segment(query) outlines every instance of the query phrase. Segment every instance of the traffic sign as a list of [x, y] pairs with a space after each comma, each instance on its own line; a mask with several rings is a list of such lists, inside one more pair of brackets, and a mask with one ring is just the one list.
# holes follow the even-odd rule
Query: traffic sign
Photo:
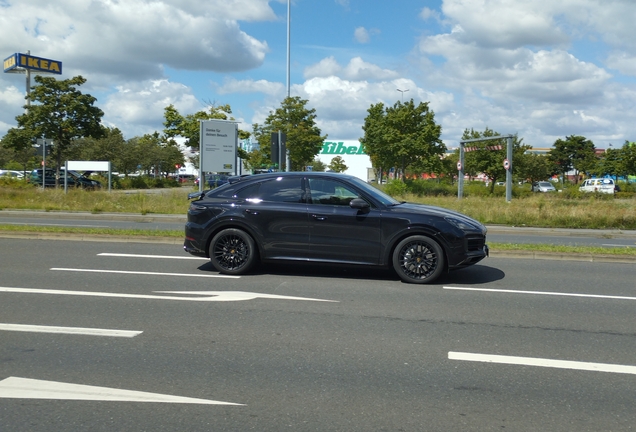
[[462, 169], [462, 164], [461, 162], [457, 162], [457, 167], [458, 171], [461, 171]]
[[503, 167], [507, 170], [511, 169], [510, 168], [510, 164], [508, 159], [504, 159], [503, 163]]

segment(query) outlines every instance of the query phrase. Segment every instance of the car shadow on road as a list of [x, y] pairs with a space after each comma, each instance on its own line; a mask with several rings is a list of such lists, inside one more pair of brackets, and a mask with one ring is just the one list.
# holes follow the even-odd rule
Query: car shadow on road
[[505, 273], [501, 270], [493, 267], [477, 264], [470, 267], [444, 274], [434, 283], [439, 284], [468, 284], [475, 285], [488, 283], [504, 279]]
[[[269, 275], [274, 276], [300, 276], [320, 278], [366, 279], [401, 282], [396, 273], [391, 269], [361, 266], [351, 266], [332, 264], [292, 263], [265, 263], [259, 265], [251, 272], [247, 276]], [[505, 273], [500, 270], [492, 267], [477, 264], [473, 266], [441, 275], [434, 283], [439, 284], [482, 284], [504, 279]], [[197, 267], [201, 271], [218, 273], [210, 262]]]

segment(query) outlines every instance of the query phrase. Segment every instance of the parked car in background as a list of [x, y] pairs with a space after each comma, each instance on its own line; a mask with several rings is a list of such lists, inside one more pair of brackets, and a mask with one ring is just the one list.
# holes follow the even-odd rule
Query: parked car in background
[[191, 193], [185, 233], [184, 250], [190, 254], [209, 258], [217, 271], [226, 274], [238, 275], [247, 273], [259, 262], [277, 261], [376, 266], [392, 268], [404, 282], [420, 284], [432, 282], [445, 272], [473, 265], [487, 256], [486, 229], [481, 223], [463, 214], [438, 207], [400, 202], [362, 180], [349, 175], [320, 172], [280, 172], [228, 178], [227, 184], [208, 191]]
[[226, 175], [214, 174], [212, 174], [207, 176], [207, 182], [210, 188], [215, 188], [224, 184], [228, 183], [228, 178], [230, 178]]
[[[85, 175], [69, 169], [67, 177], [67, 187], [80, 187], [84, 189], [97, 189], [103, 187], [99, 181], [91, 179]], [[55, 170], [46, 168], [44, 182], [44, 187], [54, 187], [56, 182], [55, 179]], [[29, 180], [32, 183], [42, 185], [42, 169], [36, 169], [31, 172]], [[59, 184], [62, 188], [65, 185], [64, 180], [65, 170], [61, 169], [60, 174]]]
[[616, 185], [613, 179], [607, 178], [593, 178], [591, 179], [587, 179], [583, 182], [579, 188], [580, 192], [596, 192], [601, 193], [614, 194]]
[[556, 188], [553, 185], [553, 184], [548, 181], [541, 181], [537, 182], [533, 182], [531, 189], [533, 192], [556, 192]]
[[24, 173], [20, 171], [12, 170], [0, 170], [0, 177], [11, 178], [13, 179], [20, 180], [24, 179]]

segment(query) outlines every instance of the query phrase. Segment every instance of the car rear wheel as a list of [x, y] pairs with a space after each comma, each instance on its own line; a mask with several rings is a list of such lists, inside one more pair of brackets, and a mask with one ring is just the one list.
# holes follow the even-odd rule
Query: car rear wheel
[[401, 241], [396, 247], [393, 254], [393, 266], [395, 271], [402, 280], [408, 283], [414, 283], [419, 284], [430, 283], [439, 277], [443, 270], [444, 266], [444, 256], [443, 251], [437, 242], [428, 237], [419, 235], [409, 237]]
[[256, 259], [256, 250], [254, 241], [250, 235], [243, 231], [238, 229], [225, 229], [214, 236], [210, 245], [209, 252], [211, 261], [216, 270], [225, 274], [237, 275], [247, 273], [253, 266]]

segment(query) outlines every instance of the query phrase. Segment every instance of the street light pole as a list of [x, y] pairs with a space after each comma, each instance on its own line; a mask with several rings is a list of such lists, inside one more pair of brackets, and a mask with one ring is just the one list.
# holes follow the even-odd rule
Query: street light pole
[[396, 90], [402, 93], [402, 103], [403, 101], [404, 93], [409, 91], [409, 89], [404, 90], [398, 89]]
[[288, 0], [287, 5], [287, 97], [290, 98], [290, 1], [292, 0]]

